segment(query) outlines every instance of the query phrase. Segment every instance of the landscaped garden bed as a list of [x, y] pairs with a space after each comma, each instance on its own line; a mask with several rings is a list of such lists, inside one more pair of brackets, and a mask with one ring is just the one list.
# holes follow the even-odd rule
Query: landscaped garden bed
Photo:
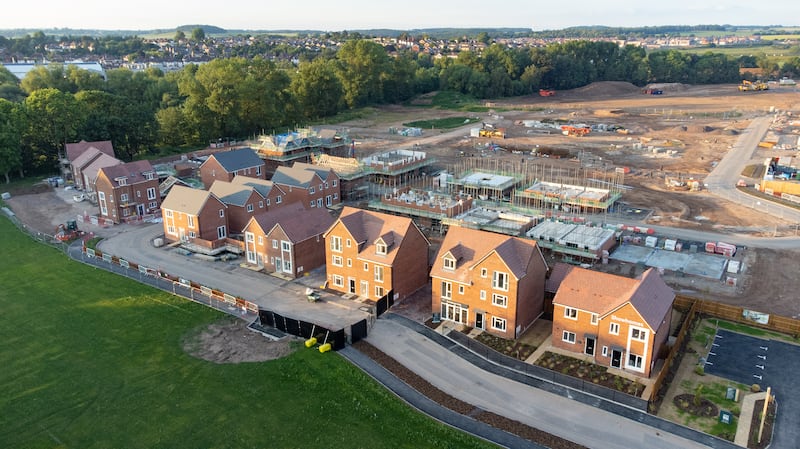
[[613, 374], [609, 373], [607, 367], [598, 365], [591, 362], [585, 361], [564, 355], [547, 351], [540, 358], [535, 361], [536, 365], [589, 382], [599, 385], [637, 397], [641, 395], [645, 387], [641, 383]]
[[519, 360], [526, 360], [537, 348], [534, 346], [512, 340], [502, 338], [486, 332], [481, 332], [475, 339], [485, 345], [507, 356], [515, 358]]

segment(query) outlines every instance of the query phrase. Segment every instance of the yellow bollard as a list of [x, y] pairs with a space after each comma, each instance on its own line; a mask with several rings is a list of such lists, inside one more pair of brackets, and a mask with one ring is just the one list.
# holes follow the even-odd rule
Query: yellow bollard
[[320, 353], [324, 353], [329, 351], [333, 348], [332, 347], [330, 343], [326, 343], [321, 345], [320, 344], [319, 351]]
[[311, 337], [305, 341], [305, 347], [308, 348], [312, 347], [313, 346], [317, 343], [317, 341], [316, 337]]

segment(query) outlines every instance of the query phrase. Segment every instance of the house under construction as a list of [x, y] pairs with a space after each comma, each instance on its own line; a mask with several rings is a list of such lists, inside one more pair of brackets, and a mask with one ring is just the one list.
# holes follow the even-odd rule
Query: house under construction
[[283, 134], [269, 135], [260, 135], [255, 142], [250, 142], [250, 146], [260, 157], [266, 161], [266, 173], [273, 173], [278, 166], [292, 166], [294, 162], [310, 162], [313, 154], [327, 154], [335, 156], [347, 156], [351, 150], [346, 133], [331, 129], [316, 130], [312, 128], [303, 128]]

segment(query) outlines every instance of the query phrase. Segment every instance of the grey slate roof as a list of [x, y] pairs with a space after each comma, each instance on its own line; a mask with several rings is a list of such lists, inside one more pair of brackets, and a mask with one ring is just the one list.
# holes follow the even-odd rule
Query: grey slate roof
[[265, 162], [260, 158], [258, 156], [255, 151], [249, 148], [243, 148], [229, 151], [216, 153], [212, 155], [227, 172], [231, 173], [240, 170], [265, 165]]

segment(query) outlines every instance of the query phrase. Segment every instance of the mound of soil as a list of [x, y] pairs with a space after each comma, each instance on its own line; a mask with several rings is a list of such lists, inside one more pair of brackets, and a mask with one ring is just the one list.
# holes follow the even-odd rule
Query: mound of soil
[[289, 337], [276, 341], [272, 341], [255, 332], [249, 330], [245, 321], [237, 319], [226, 319], [223, 321], [212, 324], [195, 332], [184, 340], [183, 347], [188, 354], [201, 359], [220, 364], [227, 363], [260, 362], [275, 359], [289, 355], [293, 350]]
[[570, 93], [574, 93], [583, 96], [596, 97], [617, 96], [633, 94], [637, 94], [641, 92], [640, 88], [628, 82], [618, 81], [603, 81], [601, 82], [595, 82], [590, 84], [570, 91]]

